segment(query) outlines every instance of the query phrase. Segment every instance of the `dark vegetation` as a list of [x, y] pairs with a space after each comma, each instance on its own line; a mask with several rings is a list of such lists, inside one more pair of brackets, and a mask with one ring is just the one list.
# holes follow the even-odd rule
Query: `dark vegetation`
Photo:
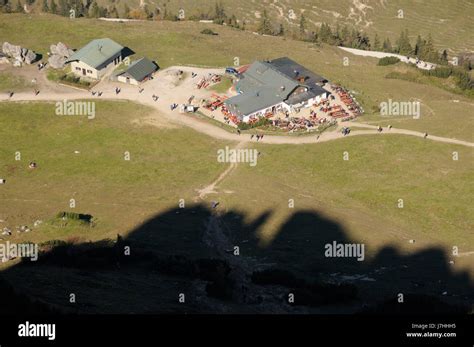
[[392, 65], [397, 63], [400, 62], [400, 59], [396, 57], [386, 57], [379, 59], [379, 60], [377, 65], [382, 66]]

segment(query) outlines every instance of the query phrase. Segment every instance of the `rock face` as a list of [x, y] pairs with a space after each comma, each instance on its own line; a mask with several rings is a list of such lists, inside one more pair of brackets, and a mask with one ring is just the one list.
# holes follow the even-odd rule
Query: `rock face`
[[22, 63], [30, 64], [34, 62], [37, 56], [34, 52], [28, 49], [24, 48], [20, 46], [13, 45], [7, 42], [4, 42], [2, 46], [2, 52], [7, 56], [13, 58], [18, 61]]
[[59, 43], [55, 45], [53, 43], [50, 47], [50, 52], [51, 52], [50, 56], [48, 60], [49, 65], [53, 68], [60, 69], [64, 67], [67, 60], [74, 52], [74, 51], [68, 48], [64, 43], [60, 42], [57, 42]]

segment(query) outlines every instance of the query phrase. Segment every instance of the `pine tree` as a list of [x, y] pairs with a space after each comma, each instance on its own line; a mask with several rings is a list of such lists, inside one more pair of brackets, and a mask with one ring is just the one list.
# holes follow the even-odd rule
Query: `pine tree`
[[284, 26], [281, 22], [279, 26], [278, 36], [283, 36], [285, 35], [285, 31]]
[[332, 32], [331, 29], [327, 23], [323, 23], [321, 26], [320, 30], [319, 35], [321, 42], [328, 43], [330, 42], [332, 36]]
[[348, 28], [347, 25], [344, 25], [340, 33], [340, 38], [342, 46], [349, 47], [350, 45], [350, 33]]
[[417, 38], [414, 51], [414, 55], [418, 57], [420, 57], [423, 53], [425, 42], [421, 37], [422, 36], [418, 35]]
[[273, 33], [270, 20], [269, 21], [268, 15], [266, 10], [265, 8], [261, 19], [261, 21], [258, 30], [259, 33], [262, 34], [272, 35]]
[[429, 34], [424, 48], [423, 60], [430, 62], [436, 63], [439, 59], [438, 53], [436, 51], [434, 47], [431, 34]]
[[408, 55], [412, 53], [412, 48], [409, 40], [408, 31], [406, 28], [405, 30], [401, 32], [400, 37], [397, 42], [397, 52], [400, 54], [404, 55]]
[[0, 7], [2, 11], [2, 12], [6, 13], [10, 13], [12, 11], [11, 4], [9, 0], [4, 0], [0, 2]]
[[42, 12], [45, 13], [49, 12], [48, 0], [47, 2], [47, 0], [43, 0], [42, 7]]
[[300, 22], [299, 25], [299, 29], [301, 38], [304, 38], [304, 36], [306, 29], [306, 19], [304, 15], [305, 14], [301, 14]]
[[93, 1], [89, 9], [89, 17], [96, 18], [98, 18], [100, 15], [100, 10], [98, 4], [97, 5], [96, 1]]
[[381, 49], [381, 46], [379, 38], [376, 32], [373, 43], [373, 50], [377, 51]]
[[[124, 6], [124, 13], [123, 18], [129, 19], [130, 17], [130, 9], [126, 3]], [[165, 7], [164, 15], [163, 19], [166, 19], [167, 14], [167, 10]]]
[[51, 0], [50, 11], [52, 12], [50, 13], [57, 14], [58, 10], [57, 7], [57, 3], [56, 5], [55, 0]]
[[21, 13], [25, 12], [24, 11], [23, 6], [20, 0], [18, 0], [18, 1], [16, 5], [16, 12]]
[[446, 65], [447, 65], [448, 61], [448, 56], [446, 48], [445, 51], [444, 49], [440, 58], [440, 63]]
[[69, 7], [67, 1], [68, 0], [59, 0], [59, 14], [62, 16], [68, 16], [69, 12]]
[[119, 18], [119, 15], [117, 10], [115, 6], [112, 6], [112, 7], [109, 13], [111, 18]]
[[389, 52], [389, 53], [393, 52], [393, 48], [391, 42], [389, 38], [388, 38], [384, 41], [383, 46], [383, 51], [385, 52]]

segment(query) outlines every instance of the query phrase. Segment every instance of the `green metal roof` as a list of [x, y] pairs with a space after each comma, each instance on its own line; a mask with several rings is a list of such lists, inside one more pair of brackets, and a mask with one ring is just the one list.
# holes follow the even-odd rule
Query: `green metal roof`
[[112, 40], [108, 38], [103, 38], [101, 39], [96, 39], [90, 42], [72, 55], [67, 62], [80, 61], [94, 68], [98, 68], [112, 58], [122, 51], [124, 47]]
[[144, 57], [134, 62], [129, 66], [127, 70], [120, 74], [134, 79], [138, 81], [141, 81], [152, 73], [157, 70], [156, 64]]

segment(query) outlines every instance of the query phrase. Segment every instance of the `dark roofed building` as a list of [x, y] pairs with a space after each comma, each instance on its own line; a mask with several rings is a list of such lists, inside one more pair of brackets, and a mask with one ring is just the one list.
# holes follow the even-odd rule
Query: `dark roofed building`
[[239, 95], [230, 98], [225, 101], [225, 105], [229, 111], [243, 121], [247, 122], [252, 118], [264, 116], [269, 113], [274, 113], [281, 110], [290, 112], [295, 108], [308, 106], [316, 102], [321, 98], [327, 97], [328, 93], [322, 86], [328, 81], [325, 78], [314, 73], [299, 64], [288, 58], [284, 57], [270, 61], [257, 61], [248, 68], [237, 83], [235, 87]]
[[131, 84], [137, 85], [151, 77], [154, 72], [158, 70], [158, 66], [153, 62], [145, 57], [140, 59], [135, 61], [124, 71], [118, 74], [117, 77], [118, 81]]

